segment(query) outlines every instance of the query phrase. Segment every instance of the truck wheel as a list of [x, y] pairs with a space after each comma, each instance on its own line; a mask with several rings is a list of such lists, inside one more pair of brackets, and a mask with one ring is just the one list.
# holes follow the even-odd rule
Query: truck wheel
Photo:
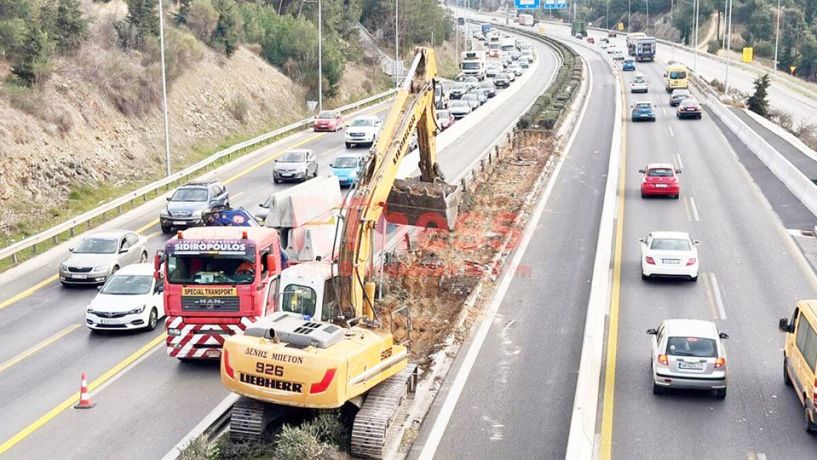
[[786, 386], [792, 386], [792, 382], [787, 370], [787, 360], [784, 356], [783, 371], [783, 379]]

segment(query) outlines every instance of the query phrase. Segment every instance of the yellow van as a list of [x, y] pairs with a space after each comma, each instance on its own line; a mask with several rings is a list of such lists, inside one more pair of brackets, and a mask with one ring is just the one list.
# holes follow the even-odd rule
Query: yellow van
[[804, 408], [804, 420], [803, 425], [806, 432], [817, 433], [817, 409], [814, 404], [817, 399], [817, 382], [815, 378], [815, 371], [817, 367], [817, 300], [803, 300], [798, 303], [790, 321], [786, 318], [779, 319], [779, 331], [786, 333], [784, 352], [784, 370], [783, 375], [785, 384], [793, 387]]
[[674, 63], [667, 66], [664, 75], [666, 79], [665, 87], [667, 92], [670, 93], [675, 89], [688, 89], [688, 71], [685, 65], [677, 63]]

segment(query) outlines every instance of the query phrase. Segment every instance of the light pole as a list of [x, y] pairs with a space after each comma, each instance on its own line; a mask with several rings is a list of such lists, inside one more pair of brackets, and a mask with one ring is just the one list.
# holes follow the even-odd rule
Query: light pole
[[606, 29], [610, 30], [609, 29], [609, 12], [610, 0], [607, 0], [607, 6], [605, 18], [606, 18]]
[[699, 12], [700, 0], [695, 0], [694, 3], [693, 8], [695, 16], [694, 21], [694, 55], [693, 70], [697, 73], [697, 65], [699, 42]]
[[731, 36], [732, 16], [732, 12], [733, 0], [728, 0], [728, 6], [727, 25], [726, 38], [727, 52], [726, 69], [724, 83], [724, 94], [728, 96], [728, 82], [729, 72], [731, 60]]
[[318, 0], [318, 49], [319, 53], [318, 60], [318, 102], [319, 114], [322, 110], [322, 1]]
[[647, 30], [648, 35], [650, 30], [649, 11], [649, 0], [645, 0], [646, 6], [646, 12]]
[[781, 7], [781, 2], [782, 1], [778, 0], [777, 9], [776, 35], [775, 43], [774, 60], [774, 69], [773, 76], [777, 75], [778, 71], [778, 53], [779, 39], [780, 29]]
[[164, 130], [165, 150], [165, 163], [167, 176], [171, 176], [171, 159], [170, 154], [169, 131], [168, 109], [167, 100], [167, 89], [165, 64], [164, 41], [163, 18], [163, 11], [162, 0], [158, 0], [159, 21], [160, 31], [160, 46], [161, 68], [162, 85], [163, 105]]
[[397, 70], [399, 67], [399, 39], [398, 35], [399, 31], [398, 15], [399, 1], [395, 0], [395, 87], [399, 86], [400, 79], [398, 77]]
[[628, 21], [627, 30], [628, 34], [630, 33], [631, 15], [631, 0], [628, 0]]

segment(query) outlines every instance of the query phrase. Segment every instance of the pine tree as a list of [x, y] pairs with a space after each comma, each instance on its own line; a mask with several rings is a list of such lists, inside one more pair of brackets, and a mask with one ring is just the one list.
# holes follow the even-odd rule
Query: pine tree
[[227, 56], [230, 57], [234, 54], [238, 44], [238, 25], [237, 8], [235, 0], [219, 0], [214, 2], [214, 6], [219, 13], [218, 23], [214, 32], [214, 42], [223, 46]]
[[149, 35], [158, 36], [159, 31], [158, 22], [158, 16], [156, 10], [156, 0], [127, 0], [128, 12], [124, 20], [118, 21], [115, 25], [121, 44], [125, 48], [134, 48], [138, 49], [143, 47]]
[[17, 53], [11, 71], [20, 81], [27, 86], [32, 86], [36, 84], [44, 82], [49, 76], [51, 72], [51, 59], [53, 55], [55, 47], [55, 43], [49, 38], [47, 33], [34, 23], [29, 23], [24, 42]]
[[78, 0], [60, 0], [57, 8], [54, 35], [57, 45], [58, 52], [67, 53], [77, 49], [87, 37], [88, 29], [88, 21], [83, 15], [82, 9]]
[[179, 8], [178, 9], [174, 16], [175, 22], [178, 24], [187, 24], [188, 16], [190, 12], [191, 0], [180, 0]]
[[748, 109], [766, 118], [768, 110], [767, 91], [770, 84], [768, 73], [754, 80], [755, 93], [748, 99], [747, 103]]

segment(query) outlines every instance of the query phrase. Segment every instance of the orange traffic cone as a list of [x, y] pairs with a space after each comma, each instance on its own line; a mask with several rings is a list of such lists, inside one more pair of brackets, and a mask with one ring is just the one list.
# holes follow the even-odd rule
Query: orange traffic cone
[[81, 382], [80, 399], [78, 403], [74, 405], [74, 409], [89, 409], [95, 406], [95, 403], [91, 399], [88, 392], [87, 380], [85, 371], [81, 376]]

